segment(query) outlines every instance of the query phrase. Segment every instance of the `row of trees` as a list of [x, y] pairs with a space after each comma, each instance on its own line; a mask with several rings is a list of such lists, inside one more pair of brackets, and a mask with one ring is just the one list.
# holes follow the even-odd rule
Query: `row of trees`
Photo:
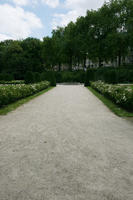
[[16, 41], [8, 40], [0, 43], [0, 72], [8, 73], [12, 73], [16, 74], [17, 78], [23, 78], [23, 77], [27, 71], [39, 72], [40, 73], [46, 70], [55, 66], [58, 66], [59, 72], [62, 65], [68, 65], [70, 70], [72, 70], [72, 66], [78, 66], [82, 63], [82, 66], [86, 67], [86, 60], [87, 58], [94, 62], [98, 62], [100, 67], [103, 61], [107, 62], [110, 61], [114, 61], [118, 56], [119, 60], [119, 65], [121, 65], [121, 61], [126, 57], [133, 47], [133, 1], [131, 0], [110, 0], [110, 2], [104, 4], [99, 10], [95, 11], [94, 10], [88, 11], [85, 17], [79, 17], [75, 23], [71, 22], [65, 27], [59, 27], [52, 32], [52, 37], [45, 37], [42, 42], [38, 39], [32, 38], [28, 38], [24, 40]]
[[78, 66], [81, 62], [86, 68], [86, 58], [90, 59], [93, 63], [98, 62], [100, 67], [103, 61], [107, 62], [116, 60], [117, 57], [119, 66], [121, 65], [121, 61], [125, 59], [125, 58], [129, 53], [133, 47], [133, 0], [112, 0], [109, 2], [104, 4], [98, 11], [87, 11], [86, 17], [79, 17], [75, 23], [72, 22], [68, 24], [68, 26], [64, 28], [59, 28], [53, 31], [53, 35], [51, 39], [55, 45], [55, 52], [58, 52], [56, 61], [58, 64], [60, 69], [60, 63], [67, 62], [71, 70], [73, 64], [77, 64]]

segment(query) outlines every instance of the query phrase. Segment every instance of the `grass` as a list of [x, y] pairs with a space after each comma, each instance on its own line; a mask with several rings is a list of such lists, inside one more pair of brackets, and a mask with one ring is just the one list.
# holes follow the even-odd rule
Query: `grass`
[[1, 108], [0, 109], [0, 115], [5, 115], [10, 112], [14, 110], [20, 106], [24, 104], [37, 97], [47, 92], [53, 88], [55, 87], [50, 87], [33, 95], [22, 99], [10, 104], [5, 106]]
[[106, 105], [110, 110], [118, 116], [121, 117], [133, 117], [133, 113], [127, 111], [115, 104], [110, 100], [102, 95], [103, 94], [98, 93], [97, 91], [90, 87], [87, 87], [92, 93]]

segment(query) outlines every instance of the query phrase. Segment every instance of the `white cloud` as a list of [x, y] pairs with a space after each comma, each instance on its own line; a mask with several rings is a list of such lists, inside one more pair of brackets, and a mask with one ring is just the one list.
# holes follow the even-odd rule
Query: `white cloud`
[[14, 39], [10, 36], [5, 34], [0, 34], [0, 41], [2, 41], [12, 39], [12, 40]]
[[69, 8], [70, 9], [84, 9], [82, 10], [86, 9], [84, 10], [90, 9], [88, 10], [95, 9], [96, 9], [102, 6], [105, 0], [66, 0], [65, 2], [65, 6]]
[[22, 6], [31, 5], [36, 5], [38, 3], [42, 3], [48, 5], [50, 7], [55, 8], [60, 4], [59, 0], [10, 0], [16, 5]]
[[14, 4], [21, 6], [24, 6], [28, 4], [29, 2], [29, 0], [12, 0]]
[[[75, 10], [71, 10], [73, 11], [70, 11], [65, 14], [55, 14], [53, 19], [52, 24], [53, 29], [56, 29], [57, 26], [65, 26], [71, 21], [75, 22], [79, 15], [79, 12]], [[83, 16], [83, 13], [82, 14]]]
[[52, 21], [52, 26], [54, 29], [58, 26], [65, 26], [71, 21], [75, 22], [78, 17], [80, 16], [84, 16], [86, 15], [86, 11], [89, 10], [93, 9], [95, 10], [101, 7], [105, 1], [106, 0], [66, 0], [64, 4], [64, 7], [69, 11], [65, 14], [54, 14], [53, 23]]
[[43, 27], [41, 22], [39, 18], [33, 13], [31, 12], [24, 11], [24, 9], [19, 7], [14, 7], [8, 4], [2, 4], [4, 5], [0, 5], [0, 40], [5, 39], [20, 39], [28, 37], [32, 32], [34, 30]]
[[57, 8], [55, 7], [59, 6], [59, 2], [60, 4], [59, 0], [42, 0], [42, 2], [53, 8]]

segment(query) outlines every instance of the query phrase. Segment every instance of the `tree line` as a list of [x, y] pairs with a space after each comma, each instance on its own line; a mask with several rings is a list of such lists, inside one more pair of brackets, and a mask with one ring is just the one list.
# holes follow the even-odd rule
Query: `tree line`
[[102, 66], [103, 61], [106, 62], [114, 62], [118, 57], [118, 62], [119, 66], [123, 63], [127, 55], [132, 51], [133, 47], [133, 0], [111, 0], [108, 2], [104, 3], [102, 7], [96, 11], [97, 10], [88, 10], [85, 17], [82, 16], [78, 18], [76, 22], [71, 22], [65, 27], [58, 27], [57, 29], [52, 31], [52, 37], [44, 37], [42, 41], [38, 39], [34, 38], [29, 38], [22, 40], [7, 40], [0, 43], [0, 73], [13, 73], [17, 78], [22, 79], [27, 71], [37, 72], [41, 73], [50, 69], [54, 69], [56, 65], [59, 72], [62, 65], [68, 65], [70, 72], [73, 66], [79, 67], [81, 65], [86, 69], [86, 60], [88, 59], [95, 63], [99, 63], [99, 67]]

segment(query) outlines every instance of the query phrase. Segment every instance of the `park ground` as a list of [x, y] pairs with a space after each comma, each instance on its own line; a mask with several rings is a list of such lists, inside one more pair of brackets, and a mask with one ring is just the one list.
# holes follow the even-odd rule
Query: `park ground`
[[4, 116], [0, 116], [0, 200], [133, 200], [133, 123], [125, 119], [119, 117], [115, 115], [99, 100], [86, 88], [81, 85], [58, 85], [57, 87], [21, 106], [14, 111]]

